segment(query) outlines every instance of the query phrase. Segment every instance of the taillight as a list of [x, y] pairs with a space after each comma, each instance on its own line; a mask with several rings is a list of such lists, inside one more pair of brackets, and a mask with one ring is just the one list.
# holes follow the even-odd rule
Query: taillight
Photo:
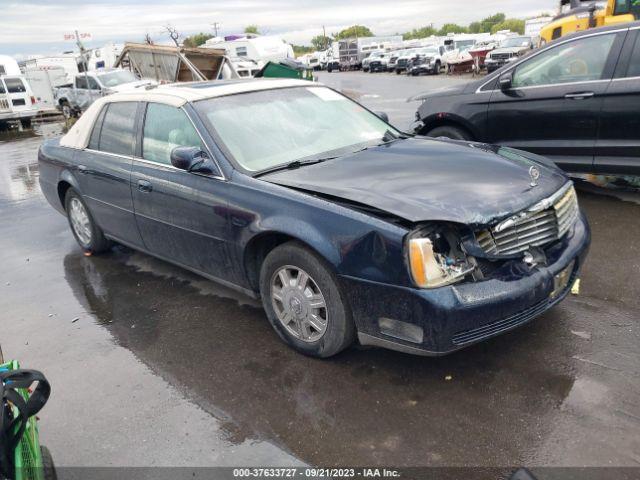
[[33, 106], [36, 102], [36, 98], [33, 96], [29, 97], [31, 98], [31, 103]]

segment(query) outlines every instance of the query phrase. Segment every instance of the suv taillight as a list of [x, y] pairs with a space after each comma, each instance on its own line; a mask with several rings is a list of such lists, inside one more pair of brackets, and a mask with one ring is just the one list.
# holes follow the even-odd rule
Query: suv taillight
[[31, 101], [31, 103], [33, 106], [36, 102], [36, 98], [33, 96], [30, 97]]

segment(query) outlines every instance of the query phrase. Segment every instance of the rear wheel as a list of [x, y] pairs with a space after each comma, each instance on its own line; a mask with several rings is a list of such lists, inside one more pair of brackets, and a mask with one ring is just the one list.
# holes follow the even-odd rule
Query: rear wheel
[[100, 227], [96, 224], [80, 194], [70, 187], [66, 193], [65, 202], [65, 209], [72, 232], [78, 243], [84, 250], [94, 253], [99, 253], [108, 250], [111, 246], [111, 242], [105, 238], [104, 234]]
[[271, 324], [281, 338], [297, 351], [306, 355], [324, 358], [332, 356], [347, 348], [355, 339], [355, 329], [348, 306], [344, 300], [335, 276], [322, 258], [298, 242], [289, 242], [278, 247], [269, 253], [263, 263], [260, 276], [260, 289], [264, 308]]
[[441, 67], [441, 63], [438, 61], [437, 61], [434, 68], [433, 74], [435, 75], [439, 75], [440, 73]]
[[437, 127], [429, 131], [426, 135], [430, 137], [442, 138], [446, 138], [458, 140], [471, 140], [471, 138], [467, 132], [457, 127], [456, 126], [445, 126]]
[[57, 473], [56, 475], [55, 467], [52, 456], [50, 452], [47, 447], [41, 445], [41, 455], [43, 467], [44, 475], [44, 480], [57, 480]]

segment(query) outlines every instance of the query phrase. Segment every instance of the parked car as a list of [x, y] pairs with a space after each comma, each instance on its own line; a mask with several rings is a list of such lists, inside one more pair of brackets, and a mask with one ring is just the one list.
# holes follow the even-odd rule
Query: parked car
[[502, 42], [499, 47], [488, 53], [485, 58], [485, 63], [488, 73], [491, 73], [501, 67], [510, 62], [517, 60], [534, 48], [534, 43], [532, 38], [528, 36], [519, 36], [515, 37], [509, 37]]
[[640, 99], [640, 58], [639, 21], [628, 25], [590, 30], [564, 37], [482, 79], [465, 84], [432, 91], [413, 97], [423, 102], [418, 109], [415, 131], [428, 136], [472, 140], [512, 147], [547, 156], [568, 172], [640, 174], [640, 119], [637, 106]]
[[412, 58], [407, 68], [407, 73], [414, 76], [419, 75], [423, 73], [434, 74], [436, 75], [440, 73], [442, 66], [442, 61], [441, 56], [444, 52], [444, 47], [431, 46], [431, 47], [420, 48]]
[[387, 70], [390, 72], [394, 72], [396, 69], [397, 63], [400, 57], [407, 53], [408, 49], [404, 49], [400, 50], [397, 50], [390, 52], [389, 56], [389, 60], [387, 66]]
[[406, 135], [357, 103], [318, 83], [279, 79], [185, 84], [107, 96], [96, 101], [62, 139], [45, 140], [38, 153], [41, 191], [54, 208], [66, 215], [76, 240], [84, 250], [99, 254], [115, 241], [176, 264], [261, 299], [270, 323], [284, 341], [304, 354], [328, 358], [358, 339], [361, 344], [376, 345], [419, 354], [444, 354], [526, 323], [563, 299], [584, 261], [589, 243], [589, 227], [579, 208], [572, 182], [546, 159], [511, 149], [468, 142], [443, 141]]
[[38, 114], [37, 100], [31, 89], [30, 85], [22, 75], [4, 75], [0, 77], [0, 126], [12, 121], [19, 121], [25, 129], [30, 126], [32, 118]]
[[79, 114], [90, 106], [97, 98], [114, 93], [148, 86], [154, 84], [151, 80], [138, 80], [133, 73], [127, 70], [115, 69], [103, 69], [94, 71], [81, 73], [75, 76], [73, 84], [67, 87], [59, 87], [54, 90], [54, 98], [57, 108], [68, 118]]

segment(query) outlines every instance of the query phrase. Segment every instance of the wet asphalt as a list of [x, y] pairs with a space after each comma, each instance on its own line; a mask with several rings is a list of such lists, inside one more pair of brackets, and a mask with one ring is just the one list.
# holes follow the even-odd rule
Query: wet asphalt
[[[296, 354], [277, 339], [258, 303], [154, 258], [119, 246], [102, 256], [84, 256], [72, 237], [65, 218], [50, 208], [39, 191], [36, 153], [42, 136], [0, 137], [0, 342], [6, 358], [18, 358], [24, 367], [41, 369], [51, 381], [54, 393], [40, 416], [41, 435], [59, 466], [345, 465], [460, 466], [560, 465], [565, 466], [640, 466], [640, 288], [637, 277], [640, 272], [640, 192], [580, 183], [579, 197], [593, 229], [592, 251], [581, 275], [581, 290], [527, 326], [444, 358], [423, 358], [377, 349], [353, 348], [330, 360], [316, 360]], [[404, 102], [409, 95], [464, 79], [440, 77], [407, 78], [389, 74], [322, 73], [319, 80], [346, 91], [374, 110], [384, 110], [401, 129], [409, 127], [417, 105]], [[55, 135], [60, 126], [37, 127], [40, 134]], [[618, 180], [595, 178], [595, 184]]]

